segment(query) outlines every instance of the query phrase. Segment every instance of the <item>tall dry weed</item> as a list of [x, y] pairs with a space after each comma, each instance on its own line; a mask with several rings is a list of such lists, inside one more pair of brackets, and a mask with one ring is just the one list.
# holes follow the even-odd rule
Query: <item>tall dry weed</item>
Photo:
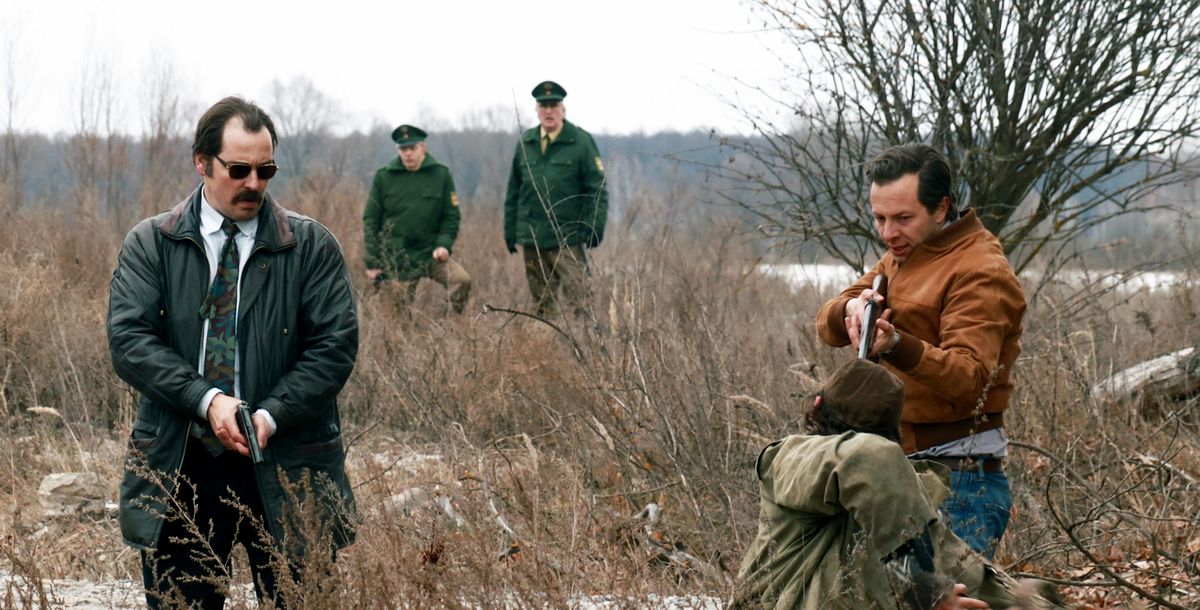
[[[715, 223], [683, 229], [642, 220], [636, 230], [614, 231], [590, 261], [594, 294], [590, 316], [542, 321], [509, 312], [530, 310], [521, 261], [503, 251], [499, 201], [464, 202], [463, 229], [453, 255], [474, 277], [473, 299], [463, 316], [448, 315], [444, 289], [426, 280], [411, 308], [398, 309], [388, 293], [368, 286], [362, 263], [361, 224], [363, 185], [345, 179], [280, 201], [329, 225], [344, 247], [359, 299], [361, 346], [357, 366], [340, 398], [362, 522], [359, 542], [339, 556], [336, 592], [310, 597], [351, 607], [569, 607], [581, 594], [610, 593], [627, 600], [650, 592], [724, 594], [756, 527], [757, 493], [751, 464], [764, 443], [798, 430], [799, 409], [826, 371], [851, 354], [821, 346], [812, 328], [816, 310], [829, 293], [784, 285], [757, 272], [757, 251], [736, 227]], [[1009, 567], [1075, 581], [1101, 572], [1100, 562], [1136, 585], [1138, 577], [1169, 579], [1173, 590], [1149, 592], [1177, 602], [1198, 589], [1194, 566], [1200, 542], [1196, 429], [1180, 416], [1146, 417], [1131, 405], [1098, 403], [1089, 389], [1110, 371], [1195, 342], [1196, 283], [1156, 294], [1048, 289], [1030, 307], [1008, 426], [1013, 446], [1009, 469], [1019, 507], [998, 559]], [[133, 394], [111, 371], [104, 332], [108, 279], [124, 227], [65, 225], [58, 217], [27, 211], [0, 232], [0, 388], [5, 466], [0, 473], [9, 557], [35, 562], [38, 574], [137, 577], [137, 556], [122, 546], [112, 517], [93, 523], [42, 517], [34, 494], [41, 475], [66, 469], [103, 473], [115, 491], [126, 432], [134, 414]], [[452, 501], [461, 522], [432, 505], [396, 510], [393, 498], [415, 488]], [[634, 515], [651, 502], [664, 511], [654, 537]], [[674, 218], [645, 196], [646, 209], [626, 210], [625, 219]], [[1108, 587], [1112, 600], [1128, 599], [1130, 587]], [[675, 550], [697, 559], [690, 567], [670, 559]]]

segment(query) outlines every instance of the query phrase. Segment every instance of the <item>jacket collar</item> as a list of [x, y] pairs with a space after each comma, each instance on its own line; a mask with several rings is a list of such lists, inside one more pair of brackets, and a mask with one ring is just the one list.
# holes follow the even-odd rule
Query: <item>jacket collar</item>
[[[425, 157], [421, 165], [415, 173], [418, 173], [427, 169], [441, 164], [433, 155], [427, 152]], [[385, 168], [390, 171], [395, 171], [404, 172], [408, 171], [399, 156], [394, 156]]]
[[984, 228], [973, 209], [968, 209], [955, 221], [919, 246], [933, 253], [938, 253], [953, 249], [960, 241]]
[[[570, 122], [564, 119], [562, 128], [558, 136], [553, 142], [572, 143], [576, 138], [578, 129]], [[540, 125], [525, 131], [523, 138], [524, 142], [537, 144], [540, 138], [541, 129]]]
[[[916, 247], [903, 264], [910, 268], [921, 265], [921, 262], [913, 263], [914, 260], [921, 261], [936, 257], [955, 248], [963, 241], [985, 229], [972, 208], [960, 213], [959, 218], [930, 238]], [[884, 268], [884, 272], [890, 276], [898, 273], [902, 265], [894, 259], [890, 251], [886, 251], [881, 259]]]
[[[258, 218], [258, 227], [254, 249], [263, 248], [274, 251], [294, 246], [296, 242], [295, 236], [288, 221], [288, 211], [275, 203], [270, 194], [266, 194]], [[202, 237], [200, 228], [201, 184], [168, 212], [157, 228], [167, 237], [173, 239], [190, 239], [202, 244]]]

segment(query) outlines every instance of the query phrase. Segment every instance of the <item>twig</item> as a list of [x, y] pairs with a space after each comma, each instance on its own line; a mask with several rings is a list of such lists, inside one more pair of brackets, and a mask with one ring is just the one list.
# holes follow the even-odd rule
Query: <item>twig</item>
[[[502, 561], [520, 552], [522, 545], [519, 537], [500, 512], [496, 505], [488, 483], [484, 474], [484, 465], [482, 455], [478, 459], [479, 482], [487, 504], [489, 511], [493, 516], [495, 523], [505, 532], [506, 543], [497, 556], [497, 560]], [[509, 460], [502, 452], [498, 452], [507, 461]], [[508, 463], [511, 469], [511, 462]]]
[[1076, 536], [1075, 527], [1066, 525], [1061, 516], [1055, 508], [1053, 503], [1048, 499], [1047, 506], [1055, 521], [1066, 535], [1078, 551], [1084, 555], [1091, 563], [1093, 567], [1106, 575], [1116, 583], [1159, 605], [1177, 610], [1189, 610], [1183, 606], [1168, 601], [1148, 591], [1134, 583], [1122, 577], [1105, 564], [1088, 549], [1087, 545]]
[[372, 431], [376, 427], [382, 422], [376, 421], [348, 440], [345, 445], [345, 452], [348, 454], [351, 448], [368, 433]]
[[1200, 483], [1197, 479], [1178, 467], [1165, 460], [1158, 458], [1138, 453], [1134, 455], [1134, 460], [1142, 465], [1154, 468], [1163, 468], [1175, 475], [1186, 480], [1190, 486], [1194, 486]]
[[658, 492], [675, 486], [681, 483], [672, 481], [653, 488], [642, 490], [637, 490], [621, 491], [603, 494], [592, 494], [592, 499], [605, 499], [615, 497], [619, 497], [639, 495]]
[[[1068, 477], [1094, 497], [1098, 497], [1101, 495], [1093, 489], [1085, 477], [1076, 472], [1067, 462], [1055, 454], [1038, 446], [1014, 440], [1009, 440], [1010, 446], [1026, 449], [1040, 454], [1052, 460]], [[1151, 534], [1140, 520], [1129, 515], [1127, 511], [1116, 506], [1110, 501], [1106, 500], [1102, 503], [1109, 507], [1116, 516], [1136, 528], [1145, 536], [1151, 537]]]
[[1032, 578], [1061, 586], [1072, 587], [1099, 587], [1110, 588], [1122, 586], [1120, 582], [1111, 581], [1101, 582], [1085, 581], [1057, 578], [1043, 575], [1024, 572], [1011, 572], [1008, 574], [1014, 578]]
[[498, 312], [505, 313], [515, 316], [524, 316], [535, 320], [547, 325], [567, 340], [572, 350], [575, 357], [580, 363], [584, 363], [585, 361], [582, 351], [574, 337], [553, 322], [541, 316], [531, 313], [519, 310], [496, 307], [485, 303], [483, 306], [484, 313]]

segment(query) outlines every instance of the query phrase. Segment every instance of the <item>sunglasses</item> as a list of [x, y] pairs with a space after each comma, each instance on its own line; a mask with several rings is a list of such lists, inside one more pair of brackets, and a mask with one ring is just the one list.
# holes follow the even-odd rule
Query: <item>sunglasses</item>
[[222, 164], [227, 170], [232, 179], [239, 180], [247, 178], [253, 169], [255, 171], [259, 180], [269, 180], [276, 174], [279, 168], [274, 162], [267, 163], [255, 166], [243, 163], [228, 163], [215, 154], [214, 158]]

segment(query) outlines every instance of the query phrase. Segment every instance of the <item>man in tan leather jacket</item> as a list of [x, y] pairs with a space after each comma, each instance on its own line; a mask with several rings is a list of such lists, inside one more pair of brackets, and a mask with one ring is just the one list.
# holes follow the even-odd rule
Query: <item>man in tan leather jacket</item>
[[[958, 213], [950, 166], [941, 154], [925, 144], [910, 144], [886, 149], [867, 165], [871, 212], [887, 251], [871, 270], [820, 309], [815, 326], [822, 341], [831, 346], [858, 345], [862, 314], [868, 300], [882, 301], [886, 307], [869, 350], [905, 385], [906, 397], [901, 419], [901, 445], [911, 458], [937, 460], [951, 469], [951, 497], [945, 508], [949, 527], [976, 550], [991, 558], [1007, 526], [1012, 498], [1004, 466], [1008, 444], [1002, 424], [1013, 388], [1010, 375], [1019, 352], [1026, 298], [997, 238], [985, 228], [972, 209]], [[879, 273], [888, 277], [887, 295], [876, 295], [870, 288]]]

